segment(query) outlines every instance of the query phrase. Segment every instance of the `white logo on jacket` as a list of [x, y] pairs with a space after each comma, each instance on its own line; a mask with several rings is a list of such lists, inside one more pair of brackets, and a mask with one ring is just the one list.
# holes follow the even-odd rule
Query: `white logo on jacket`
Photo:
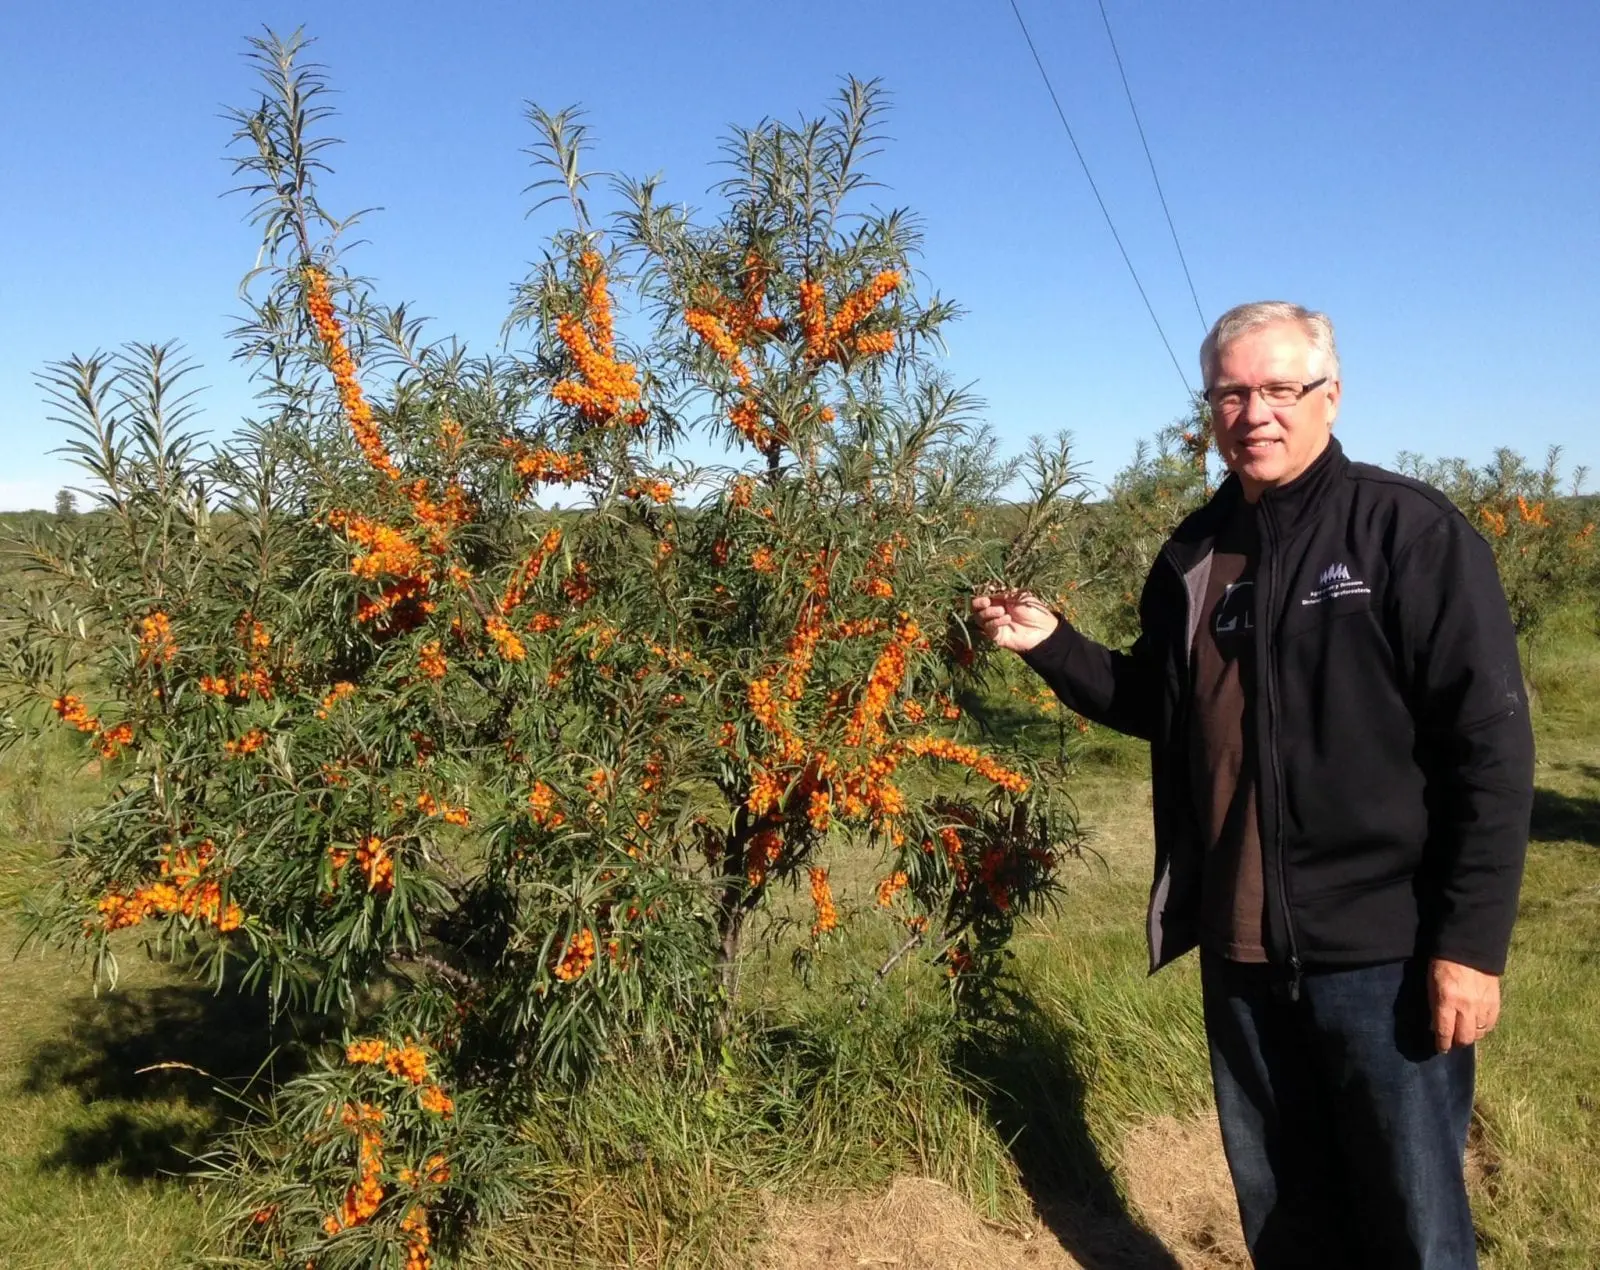
[[1335, 562], [1323, 569], [1318, 578], [1317, 586], [1301, 602], [1302, 606], [1318, 604], [1331, 599], [1336, 599], [1346, 596], [1370, 594], [1372, 590], [1363, 580], [1353, 578], [1347, 565], [1342, 562]]

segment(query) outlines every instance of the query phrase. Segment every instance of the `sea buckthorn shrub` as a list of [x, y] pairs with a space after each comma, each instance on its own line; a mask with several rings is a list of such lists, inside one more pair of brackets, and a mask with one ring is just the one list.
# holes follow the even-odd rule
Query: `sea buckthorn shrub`
[[[824, 119], [736, 131], [713, 209], [693, 214], [649, 182], [618, 182], [611, 215], [597, 220], [579, 116], [531, 111], [545, 183], [567, 220], [515, 294], [504, 353], [472, 357], [350, 273], [316, 183], [327, 157], [325, 82], [294, 41], [255, 41], [266, 94], [237, 115], [238, 173], [264, 240], [237, 340], [261, 390], [257, 417], [207, 449], [196, 436], [184, 364], [170, 345], [64, 361], [47, 378], [98, 507], [30, 549], [27, 593], [14, 598], [3, 650], [12, 717], [76, 734], [108, 780], [105, 805], [65, 845], [59, 888], [40, 908], [45, 930], [86, 946], [109, 977], [125, 929], [217, 980], [350, 1019], [347, 1049], [284, 1088], [217, 1167], [247, 1195], [235, 1225], [260, 1252], [299, 1264], [431, 1263], [487, 1200], [463, 1180], [495, 1173], [481, 1140], [471, 1168], [453, 1141], [475, 1105], [495, 1109], [634, 1052], [691, 1064], [738, 1028], [739, 965], [771, 940], [789, 939], [803, 958], [857, 957], [849, 982], [865, 998], [894, 965], [922, 959], [961, 996], [991, 983], [1017, 920], [1052, 899], [1056, 863], [1076, 834], [1056, 783], [977, 736], [961, 705], [986, 668], [964, 616], [971, 588], [995, 580], [1042, 587], [1078, 505], [1065, 443], [1035, 442], [1025, 470], [1000, 460], [971, 398], [941, 377], [930, 359], [954, 307], [914, 287], [915, 220], [862, 206], [860, 160], [876, 143], [878, 90], [852, 80]], [[982, 516], [1006, 488], [1008, 531]]]
[[455, 1263], [477, 1225], [515, 1210], [521, 1160], [502, 1123], [486, 1112], [481, 1089], [453, 1095], [441, 1082], [439, 1054], [413, 1037], [356, 1036], [275, 1100], [260, 1117], [201, 1162], [221, 1187], [228, 1220], [241, 1245], [273, 1264], [322, 1267], [399, 1266], [414, 1270]]
[[1548, 450], [1544, 464], [1538, 468], [1510, 448], [1500, 448], [1489, 463], [1476, 467], [1460, 459], [1428, 461], [1413, 453], [1403, 453], [1397, 465], [1402, 472], [1429, 483], [1451, 498], [1491, 547], [1525, 659], [1531, 659], [1549, 620], [1574, 600], [1591, 599], [1600, 588], [1600, 556], [1596, 553], [1595, 528], [1597, 509], [1593, 497], [1581, 494], [1586, 472], [1581, 468], [1565, 474], [1559, 448]]

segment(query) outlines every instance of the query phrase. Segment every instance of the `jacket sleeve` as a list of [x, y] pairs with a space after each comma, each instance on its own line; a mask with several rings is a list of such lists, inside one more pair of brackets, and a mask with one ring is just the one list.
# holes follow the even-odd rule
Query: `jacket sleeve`
[[1149, 741], [1156, 739], [1163, 674], [1163, 664], [1158, 641], [1151, 635], [1148, 609], [1152, 602], [1153, 581], [1147, 578], [1140, 604], [1142, 633], [1128, 651], [1113, 650], [1079, 633], [1059, 613], [1057, 630], [1022, 658], [1069, 708], [1095, 722]]
[[1516, 911], [1529, 830], [1533, 791], [1533, 739], [1514, 629], [1490, 548], [1458, 512], [1451, 511], [1422, 532], [1396, 559], [1392, 584], [1401, 660], [1417, 730], [1417, 751], [1426, 776], [1430, 835], [1419, 880], [1424, 952], [1498, 975], [1503, 971]]

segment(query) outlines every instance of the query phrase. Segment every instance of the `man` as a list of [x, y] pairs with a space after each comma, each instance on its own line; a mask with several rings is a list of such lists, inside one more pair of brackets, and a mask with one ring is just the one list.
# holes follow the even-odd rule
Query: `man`
[[1444, 496], [1422, 484], [1346, 458], [1332, 433], [1342, 390], [1331, 322], [1294, 304], [1243, 304], [1220, 318], [1200, 350], [1215, 443], [1231, 474], [1208, 504], [1185, 519], [1159, 553], [1140, 597], [1141, 636], [1126, 653], [1099, 646], [1022, 592], [974, 596], [974, 618], [996, 645], [1018, 652], [1074, 711], [1151, 742], [1156, 869], [1147, 922], [1152, 972], [1198, 944], [1214, 1090], [1246, 1240], [1257, 1267], [1408, 1267], [1454, 1270], [1478, 1264], [1462, 1169], [1474, 1080], [1474, 1042], [1495, 1026], [1532, 805], [1532, 738], [1512, 626], [1489, 548]]

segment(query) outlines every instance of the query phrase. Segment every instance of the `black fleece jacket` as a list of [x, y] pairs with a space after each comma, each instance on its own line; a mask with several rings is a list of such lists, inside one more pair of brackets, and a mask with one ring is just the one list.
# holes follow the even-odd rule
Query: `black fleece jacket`
[[[1491, 551], [1453, 504], [1427, 485], [1346, 458], [1336, 439], [1301, 477], [1259, 499], [1254, 721], [1269, 957], [1297, 979], [1300, 971], [1435, 955], [1493, 973], [1502, 972], [1517, 904], [1532, 802], [1533, 742], [1513, 629]], [[1243, 495], [1231, 477], [1209, 503], [1184, 521], [1161, 550], [1140, 596], [1141, 636], [1129, 651], [1115, 651], [1086, 638], [1065, 622], [1024, 658], [1072, 710], [1151, 743], [1156, 862], [1148, 929], [1152, 972], [1197, 943], [1202, 840], [1189, 778], [1191, 648], [1209, 573], [1213, 539]]]

